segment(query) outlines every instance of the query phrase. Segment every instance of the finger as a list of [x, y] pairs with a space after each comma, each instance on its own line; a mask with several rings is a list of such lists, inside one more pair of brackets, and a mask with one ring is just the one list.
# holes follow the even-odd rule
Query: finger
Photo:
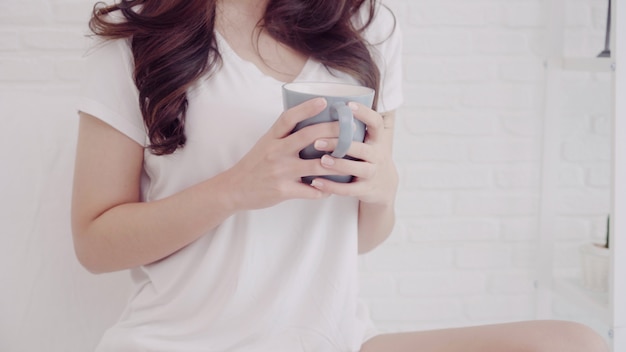
[[294, 182], [285, 187], [285, 194], [288, 194], [288, 198], [309, 199], [320, 199], [328, 197], [330, 194], [323, 191], [319, 189], [303, 183], [299, 182]]
[[325, 108], [327, 103], [324, 98], [315, 98], [284, 111], [279, 117], [271, 128], [273, 137], [278, 138], [283, 138], [291, 133], [297, 123], [314, 116], [320, 113]]
[[339, 170], [334, 170], [332, 171], [327, 167], [321, 164], [320, 159], [299, 159], [295, 163], [291, 164], [291, 170], [294, 178], [299, 178], [307, 176], [317, 176], [333, 174], [336, 175], [349, 175], [351, 174], [344, 173]]
[[352, 111], [355, 117], [356, 118], [361, 121], [367, 126], [367, 130], [368, 138], [372, 141], [377, 141], [381, 134], [384, 129], [384, 121], [381, 115], [377, 112], [373, 110], [362, 104], [355, 102], [351, 102], [348, 104]]
[[360, 194], [363, 194], [365, 187], [365, 183], [360, 182], [342, 183], [335, 182], [327, 179], [321, 178], [315, 178], [312, 182], [311, 187], [317, 189], [326, 194], [334, 194], [342, 196], [356, 197]]
[[338, 142], [338, 138], [326, 138], [322, 139], [317, 139], [314, 143], [314, 148], [319, 151], [328, 152], [333, 152], [336, 147]]
[[[357, 142], [353, 142], [348, 150], [347, 155], [360, 160], [365, 161], [372, 163], [377, 162], [375, 155], [375, 150], [373, 145], [364, 143]], [[338, 138], [324, 139], [319, 139], [315, 141], [314, 146], [316, 150], [327, 152], [331, 152], [335, 149], [338, 142]]]
[[299, 151], [315, 142], [316, 140], [321, 139], [335, 138], [339, 136], [340, 130], [339, 122], [327, 122], [308, 126], [303, 128], [284, 138], [285, 148], [291, 151]]
[[354, 160], [339, 158], [335, 158], [329, 155], [323, 155], [319, 163], [327, 170], [326, 174], [333, 174], [352, 175], [362, 179], [371, 179], [375, 177], [376, 173], [376, 165], [365, 161]]

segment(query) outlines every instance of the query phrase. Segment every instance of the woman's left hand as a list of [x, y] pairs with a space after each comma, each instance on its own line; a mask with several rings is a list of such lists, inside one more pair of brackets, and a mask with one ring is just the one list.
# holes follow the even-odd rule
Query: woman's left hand
[[[392, 152], [394, 112], [386, 113], [384, 117], [377, 112], [361, 104], [350, 102], [349, 106], [353, 111], [354, 117], [366, 124], [367, 128], [364, 143], [352, 142], [347, 154], [359, 160], [352, 160], [333, 157], [325, 154], [321, 159], [322, 166], [329, 170], [329, 174], [354, 175], [354, 180], [350, 183], [338, 183], [322, 178], [316, 178], [311, 185], [326, 193], [356, 197], [362, 202], [374, 204], [387, 205], [393, 203], [398, 184], [398, 174], [392, 159]], [[332, 152], [337, 144], [337, 139], [322, 139], [315, 142], [316, 150]]]

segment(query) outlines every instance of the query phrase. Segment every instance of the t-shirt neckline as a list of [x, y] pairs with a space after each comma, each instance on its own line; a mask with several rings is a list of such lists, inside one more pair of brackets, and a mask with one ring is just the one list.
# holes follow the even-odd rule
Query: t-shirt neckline
[[235, 52], [226, 39], [219, 31], [215, 30], [214, 32], [221, 55], [225, 54], [229, 55], [245, 66], [250, 67], [250, 70], [261, 77], [283, 84], [296, 82], [304, 80], [304, 79], [315, 62], [311, 57], [308, 57], [300, 72], [296, 75], [292, 81], [283, 81], [265, 73], [254, 63], [244, 59]]

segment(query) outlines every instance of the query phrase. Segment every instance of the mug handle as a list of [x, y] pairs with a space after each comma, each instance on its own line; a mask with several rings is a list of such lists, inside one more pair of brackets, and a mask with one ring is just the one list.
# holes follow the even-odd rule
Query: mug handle
[[343, 102], [337, 102], [332, 104], [330, 108], [331, 118], [339, 121], [340, 131], [337, 146], [331, 154], [332, 157], [338, 158], [342, 158], [346, 155], [353, 140], [354, 133], [353, 120], [353, 114], [351, 109]]

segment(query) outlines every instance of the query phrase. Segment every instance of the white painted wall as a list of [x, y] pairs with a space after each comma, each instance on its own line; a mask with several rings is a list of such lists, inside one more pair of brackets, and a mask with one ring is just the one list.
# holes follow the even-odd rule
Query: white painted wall
[[[533, 266], [536, 254], [541, 128], [543, 102], [545, 35], [545, 0], [440, 0], [389, 0], [405, 33], [405, 83], [406, 103], [400, 112], [395, 152], [403, 180], [398, 201], [398, 224], [391, 239], [375, 252], [362, 257], [362, 293], [380, 327], [388, 331], [442, 327], [533, 318], [534, 303]], [[128, 279], [124, 273], [93, 276], [85, 272], [74, 259], [69, 224], [69, 205], [77, 118], [74, 106], [81, 69], [80, 57], [85, 47], [86, 22], [93, 2], [88, 0], [0, 0], [0, 119], [3, 133], [0, 139], [0, 351], [86, 351], [92, 349], [103, 330], [115, 320], [125, 299]], [[570, 73], [563, 89], [570, 103], [562, 116], [561, 204], [555, 258], [559, 271], [577, 270], [577, 245], [590, 239], [602, 239], [609, 202], [609, 135], [608, 76]], [[571, 55], [593, 56], [603, 48], [604, 0], [570, 0], [567, 12], [566, 52]], [[585, 314], [560, 305], [558, 315], [577, 318]]]

